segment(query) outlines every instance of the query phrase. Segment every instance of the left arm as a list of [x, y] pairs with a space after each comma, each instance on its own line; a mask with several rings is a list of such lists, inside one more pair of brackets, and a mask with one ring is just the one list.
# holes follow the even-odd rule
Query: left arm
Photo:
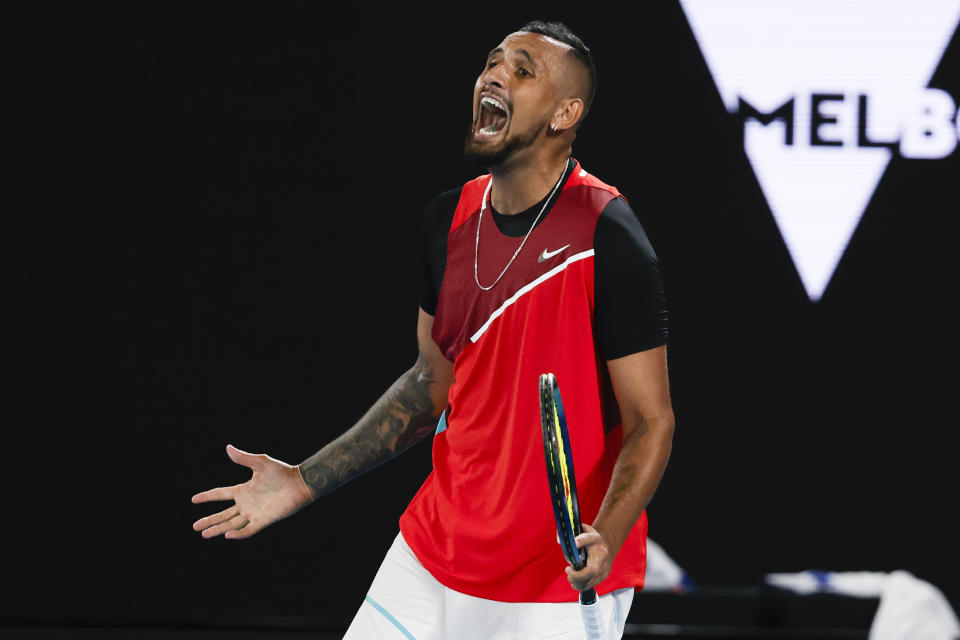
[[577, 539], [578, 545], [587, 549], [588, 563], [581, 571], [574, 571], [571, 566], [566, 569], [571, 586], [580, 591], [597, 585], [609, 576], [614, 558], [624, 543], [630, 531], [651, 499], [662, 477], [671, 451], [674, 426], [674, 414], [670, 400], [665, 345], [608, 361], [607, 365], [621, 415], [623, 438], [622, 448], [614, 468], [610, 484], [593, 525], [584, 525], [584, 532]]

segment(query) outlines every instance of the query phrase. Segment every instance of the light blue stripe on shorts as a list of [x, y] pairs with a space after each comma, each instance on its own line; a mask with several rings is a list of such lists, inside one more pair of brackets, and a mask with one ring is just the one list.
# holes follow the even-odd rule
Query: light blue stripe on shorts
[[364, 599], [369, 603], [401, 632], [408, 640], [416, 640], [414, 636], [393, 616], [384, 608], [367, 594]]

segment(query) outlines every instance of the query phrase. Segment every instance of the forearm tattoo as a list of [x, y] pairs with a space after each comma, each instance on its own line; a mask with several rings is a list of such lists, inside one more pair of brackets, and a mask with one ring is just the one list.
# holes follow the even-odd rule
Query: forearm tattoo
[[395, 456], [429, 433], [435, 423], [431, 386], [438, 382], [426, 359], [420, 356], [414, 366], [400, 377], [352, 428], [299, 465], [304, 480], [316, 497], [320, 497]]

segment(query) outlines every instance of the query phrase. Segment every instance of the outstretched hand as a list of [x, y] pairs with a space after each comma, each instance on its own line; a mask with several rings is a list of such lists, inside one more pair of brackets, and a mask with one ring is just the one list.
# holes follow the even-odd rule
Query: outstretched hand
[[250, 454], [227, 444], [226, 453], [234, 463], [250, 468], [254, 472], [247, 482], [229, 487], [219, 487], [196, 494], [190, 499], [194, 503], [231, 500], [235, 503], [221, 512], [197, 520], [193, 525], [193, 529], [202, 532], [203, 538], [210, 538], [222, 534], [229, 539], [240, 539], [249, 537], [275, 522], [291, 515], [312, 501], [314, 496], [304, 482], [297, 468], [263, 454]]

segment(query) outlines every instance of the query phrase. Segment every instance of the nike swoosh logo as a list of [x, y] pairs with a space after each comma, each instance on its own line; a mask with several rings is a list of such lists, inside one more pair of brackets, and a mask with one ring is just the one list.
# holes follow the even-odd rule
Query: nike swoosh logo
[[542, 253], [538, 258], [538, 262], [541, 263], [549, 259], [558, 254], [566, 249], [571, 245], [567, 244], [557, 250], [551, 251], [544, 249]]

